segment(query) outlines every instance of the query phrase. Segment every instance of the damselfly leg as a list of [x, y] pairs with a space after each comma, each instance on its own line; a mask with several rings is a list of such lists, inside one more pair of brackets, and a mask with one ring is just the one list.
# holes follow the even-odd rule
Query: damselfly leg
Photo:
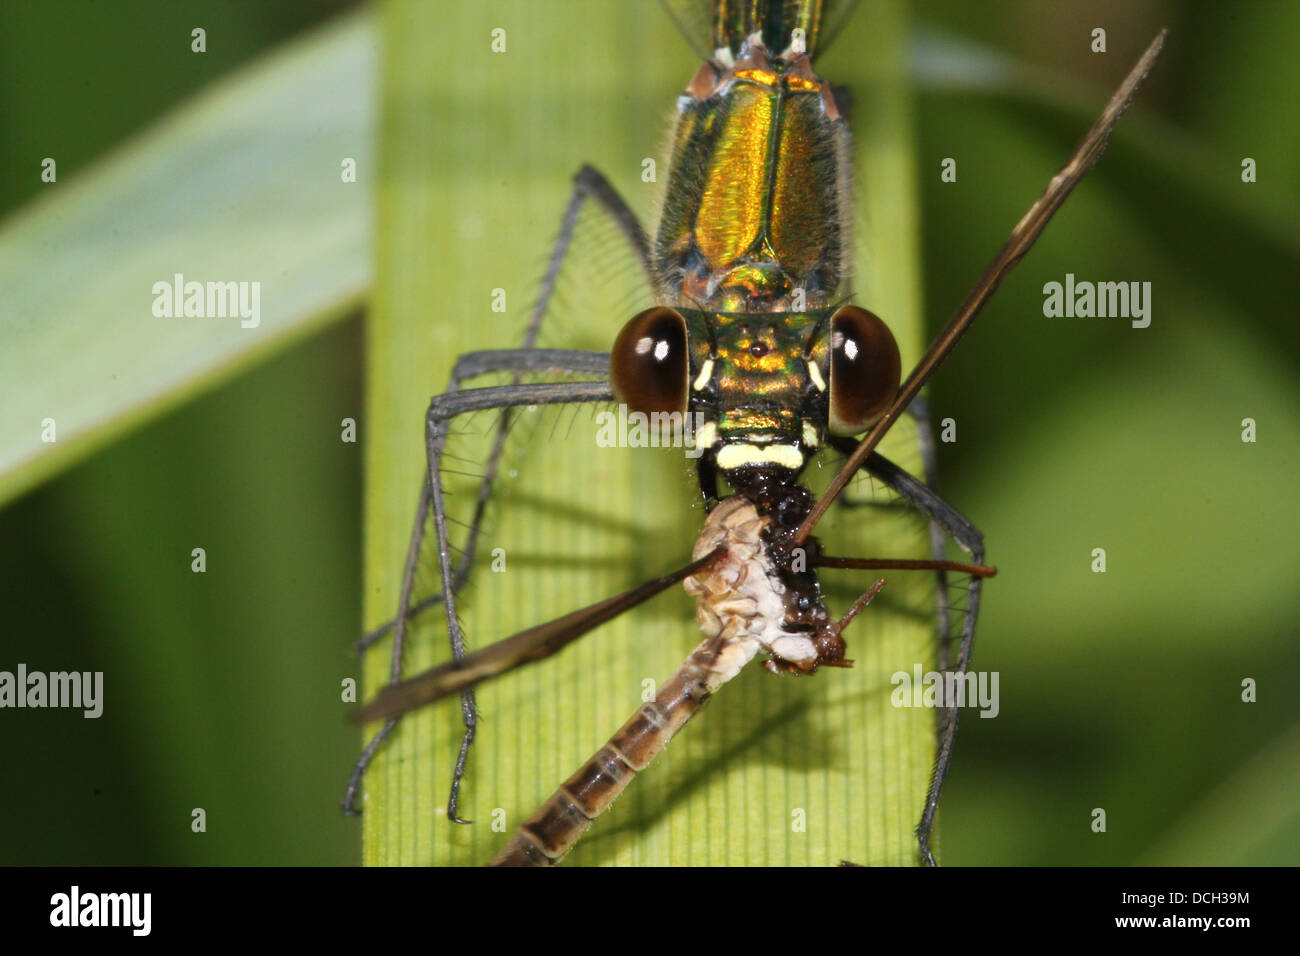
[[[938, 536], [932, 536], [932, 550], [935, 561], [941, 560], [944, 552], [943, 534], [947, 534], [978, 565], [983, 565], [986, 558], [982, 535], [970, 521], [929, 486], [874, 451], [864, 462], [863, 468], [928, 517], [933, 532], [938, 528]], [[916, 832], [921, 860], [926, 865], [935, 865], [930, 839], [939, 800], [950, 767], [959, 709], [954, 700], [948, 706], [937, 710], [937, 742], [934, 766], [924, 808]], [[982, 577], [974, 574], [965, 588], [966, 597], [959, 637], [955, 673], [960, 679], [969, 668], [982, 591]], [[952, 636], [950, 618], [953, 607], [950, 602], [951, 591], [947, 569], [938, 567], [935, 571], [937, 586], [937, 664], [939, 673], [947, 673], [952, 665], [951, 654]], [[841, 451], [851, 452], [856, 445], [851, 442], [838, 445]], [[928, 477], [933, 481], [935, 472], [931, 467]]]
[[[356, 644], [361, 653], [388, 632], [393, 631], [389, 683], [400, 681], [407, 624], [416, 614], [442, 603], [445, 608], [453, 658], [464, 657], [464, 638], [456, 611], [455, 595], [468, 579], [510, 425], [510, 409], [521, 405], [603, 401], [612, 396], [593, 397], [590, 388], [565, 390], [565, 386], [584, 383], [558, 383], [559, 392], [533, 389], [520, 385], [523, 373], [550, 373], [608, 376], [608, 355], [570, 350], [540, 350], [534, 347], [554, 297], [558, 278], [569, 253], [581, 213], [589, 201], [612, 222], [648, 278], [652, 279], [648, 238], [635, 214], [603, 175], [588, 164], [579, 169], [528, 322], [521, 348], [475, 352], [460, 357], [453, 369], [446, 392], [434, 399], [425, 418], [429, 466], [420, 490], [396, 617], [363, 636]], [[454, 566], [447, 535], [445, 509], [442, 499], [441, 449], [445, 446], [447, 424], [458, 414], [488, 409], [502, 410], [478, 492], [465, 543]], [[438, 532], [439, 592], [413, 603], [414, 580], [428, 520], [432, 510]], [[448, 818], [459, 823], [459, 789], [477, 723], [477, 708], [471, 690], [461, 700], [465, 729], [448, 798]], [[399, 718], [391, 718], [368, 742], [352, 771], [341, 803], [345, 812], [356, 813], [361, 782], [378, 749], [391, 734]], [[462, 392], [463, 382], [479, 376], [499, 372], [515, 373], [512, 385]]]

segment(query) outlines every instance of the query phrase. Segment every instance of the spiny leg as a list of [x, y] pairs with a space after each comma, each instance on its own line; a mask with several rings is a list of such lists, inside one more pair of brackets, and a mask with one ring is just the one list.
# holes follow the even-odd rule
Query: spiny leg
[[[960, 547], [972, 556], [973, 563], [983, 565], [986, 561], [982, 534], [959, 512], [927, 485], [880, 454], [873, 452], [864, 463], [866, 470], [924, 513], [931, 521], [940, 524]], [[927, 866], [936, 865], [929, 841], [943, 786], [949, 769], [958, 721], [958, 708], [954, 702], [943, 709], [939, 724], [935, 764], [922, 816], [916, 830], [921, 861]], [[968, 670], [982, 590], [982, 580], [975, 576], [970, 584], [959, 644], [955, 671], [959, 680]]]
[[[522, 349], [534, 349], [541, 325], [550, 309], [561, 270], [569, 252], [584, 203], [590, 198], [612, 220], [634, 254], [652, 289], [656, 285], [648, 238], [638, 218], [603, 174], [585, 163], [574, 177], [574, 184], [525, 332]], [[486, 465], [461, 561], [454, 576], [455, 587], [459, 588], [468, 576], [483, 518], [499, 465], [510, 423], [509, 413], [502, 415]], [[462, 355], [453, 371], [446, 391], [456, 391], [466, 379], [494, 371], [516, 371], [512, 368], [476, 366], [472, 361], [480, 357], [519, 350], [493, 350]], [[394, 627], [396, 621], [390, 620], [362, 636], [355, 645], [358, 652], [364, 651]], [[411, 618], [442, 602], [442, 593], [436, 593], [408, 606], [407, 617]], [[519, 384], [521, 379], [517, 376], [512, 384]]]
[[[569, 252], [584, 202], [590, 198], [609, 216], [635, 254], [652, 288], [655, 283], [651, 262], [648, 238], [638, 219], [607, 179], [595, 168], [584, 164], [574, 178], [574, 185], [526, 329], [522, 349], [534, 350], [542, 323], [550, 309], [560, 272]], [[511, 422], [510, 412], [504, 409], [489, 455], [476, 502], [460, 564], [453, 583], [458, 589], [468, 576], [486, 510]], [[516, 370], [512, 385], [522, 383], [522, 372], [533, 369], [472, 368], [467, 367], [457, 379], [453, 373], [453, 382], [446, 391], [457, 391], [463, 379], [491, 371]], [[424, 609], [438, 602], [435, 597], [421, 601], [418, 607]], [[492, 351], [465, 355], [461, 361], [479, 356], [492, 356]], [[456, 820], [453, 795], [450, 817]], [[607, 375], [608, 361], [603, 368], [597, 374]]]
[[[922, 479], [931, 490], [938, 494], [938, 464], [932, 424], [928, 402], [924, 397], [918, 396], [908, 407], [908, 413], [917, 424], [917, 440], [922, 462]], [[952, 640], [947, 572], [940, 570], [936, 572], [936, 632], [938, 636], [938, 667], [941, 672], [947, 671], [951, 660], [951, 648]], [[945, 552], [945, 529], [938, 520], [931, 519], [929, 526], [932, 557], [936, 560], [941, 560]], [[939, 723], [938, 732], [942, 733], [944, 718], [941, 711], [937, 719]]]
[[[426, 433], [430, 433], [434, 416], [440, 416], [440, 444], [445, 444], [447, 424], [457, 415], [475, 411], [514, 407], [523, 404], [556, 404], [610, 400], [612, 396], [607, 381], [502, 386], [455, 391], [434, 398], [426, 417]], [[390, 623], [394, 630], [394, 645], [389, 681], [390, 685], [399, 682], [411, 594], [430, 508], [435, 507], [435, 523], [440, 527], [439, 540], [440, 575], [445, 594], [454, 596], [448, 603], [453, 615], [455, 586], [452, 576], [441, 492], [441, 471], [437, 471], [438, 496], [434, 495], [435, 484], [426, 466], [402, 577], [398, 616]], [[498, 371], [544, 371], [592, 374], [608, 371], [608, 356], [604, 353], [569, 350], [518, 350], [470, 353], [463, 357], [474, 367]], [[387, 721], [368, 743], [352, 771], [343, 799], [343, 811], [356, 814], [354, 804], [363, 778], [380, 745], [390, 735], [400, 717]], [[451, 796], [455, 797], [469, 746], [463, 740]], [[463, 656], [463, 634], [458, 645], [453, 635], [453, 652], [458, 646]], [[472, 726], [467, 725], [467, 737], [472, 743]], [[460, 634], [458, 625], [452, 634]], [[441, 461], [441, 447], [436, 460]]]
[[[461, 391], [458, 384], [465, 379], [485, 374], [505, 372], [607, 375], [609, 360], [607, 353], [573, 350], [547, 349], [508, 349], [467, 353], [458, 359], [452, 375], [453, 389], [446, 395], [470, 395], [492, 389]], [[431, 485], [427, 472], [421, 485], [411, 538], [405, 562], [399, 608], [406, 607], [407, 613], [383, 625], [361, 640], [365, 646], [395, 627], [389, 678], [390, 684], [400, 681], [407, 623], [414, 617], [410, 597], [431, 502]], [[355, 815], [360, 812], [355, 806], [362, 780], [379, 747], [398, 723], [395, 718], [386, 722], [367, 744], [354, 766], [345, 791], [342, 804], [344, 812]], [[459, 589], [467, 577], [486, 496], [481, 492], [464, 557], [453, 574], [449, 594]], [[415, 605], [422, 609], [442, 602], [442, 592]], [[483, 486], [488, 488], [490, 477]]]
[[[792, 541], [801, 543], [859, 468], [864, 466], [890, 484], [890, 479], [872, 466], [872, 458], [884, 462], [873, 450], [905, 408], [910, 409], [922, 388], [967, 330], [1007, 273], [1020, 261], [1076, 185], [1100, 157], [1121, 114], [1125, 111], [1161, 51], [1167, 32], [1162, 29], [1125, 78], [1067, 162], [1041, 196], [1015, 226], [1011, 235], [902, 385], [894, 401], [856, 447], [805, 518]], [[954, 533], [954, 538], [982, 564], [983, 552], [982, 539], [974, 528], [931, 490], [912, 479], [915, 484], [906, 491], [901, 486], [895, 489]], [[917, 830], [922, 859], [928, 866], [935, 863], [928, 843], [940, 791], [949, 766], [958, 717], [956, 706], [950, 706], [941, 730], [935, 770], [923, 815]], [[968, 668], [981, 588], [978, 578], [972, 582], [955, 672], [963, 676]], [[943, 518], [959, 517], [965, 542]], [[897, 479], [901, 470], [888, 463]]]
[[[429, 490], [438, 548], [439, 564], [444, 597], [443, 605], [454, 660], [465, 657], [464, 635], [457, 614], [442, 480], [441, 463], [450, 421], [458, 415], [472, 411], [530, 405], [613, 401], [613, 394], [609, 382], [573, 382], [529, 385], [509, 385], [447, 393], [433, 399], [426, 417], [426, 446]], [[449, 792], [448, 815], [453, 822], [466, 822], [457, 815], [459, 789], [469, 751], [476, 733], [477, 713], [472, 688], [462, 692], [462, 715], [465, 728]], [[404, 576], [397, 620], [397, 633], [403, 631], [424, 526], [422, 522], [413, 529], [412, 546]]]
[[[982, 535], [966, 518], [929, 487], [877, 453], [873, 453], [864, 464], [866, 468], [948, 531], [960, 547], [969, 553], [976, 564], [985, 564], [985, 552]], [[941, 793], [949, 770], [960, 711], [954, 700], [944, 710], [939, 722], [938, 741], [935, 764], [922, 815], [916, 830], [921, 860], [927, 867], [936, 865], [929, 841]], [[955, 670], [959, 681], [969, 668], [982, 589], [982, 579], [975, 577], [971, 581], [962, 625]]]
[[[647, 235], [635, 214], [600, 171], [584, 163], [574, 178], [574, 184], [524, 336], [523, 350], [534, 350], [542, 322], [550, 308], [561, 268], [570, 248], [584, 202], [589, 198], [614, 221], [621, 235], [632, 249], [652, 288], [656, 285]], [[355, 645], [361, 653], [396, 626], [392, 652], [391, 682], [400, 678], [406, 620], [442, 602], [443, 596], [462, 586], [469, 575], [483, 521], [511, 421], [507, 410], [502, 416], [487, 461], [461, 559], [453, 575], [442, 574], [444, 591], [411, 604], [409, 592], [399, 603], [398, 617], [365, 634]], [[369, 742], [354, 767], [343, 800], [344, 813], [359, 814], [355, 802], [363, 776], [383, 740], [391, 733], [394, 725], [386, 725]], [[462, 356], [453, 370], [448, 392], [458, 391], [463, 380], [490, 371], [529, 371], [525, 369], [474, 365], [477, 358], [498, 353], [481, 352]], [[464, 703], [467, 725], [458, 766], [462, 768], [473, 735], [472, 724], [476, 715], [472, 694]], [[421, 538], [428, 511], [428, 477], [426, 473], [417, 510], [417, 527]], [[456, 775], [449, 800], [449, 818], [459, 820], [456, 807], [460, 776]], [[440, 550], [439, 561], [449, 560], [449, 554]], [[512, 384], [521, 384], [517, 373]], [[599, 374], [607, 374], [607, 362]]]
[[[593, 167], [584, 164], [576, 175], [557, 240], [551, 254], [525, 336], [524, 349], [532, 349], [554, 293], [560, 270], [571, 246], [583, 203], [590, 197], [613, 219], [623, 237], [633, 249], [651, 287], [655, 285], [648, 238], [638, 219], [605, 177]], [[439, 483], [441, 476], [434, 464], [432, 436], [430, 432], [429, 478], [432, 486], [435, 521], [439, 526], [439, 565], [453, 658], [464, 656], [464, 643], [454, 609], [455, 583], [450, 572], [451, 555], [446, 541], [445, 516]], [[510, 414], [507, 408], [503, 413], [477, 500], [463, 565], [468, 573], [478, 532], [510, 424]], [[465, 729], [448, 798], [448, 818], [454, 822], [470, 822], [461, 819], [458, 812], [459, 790], [469, 749], [473, 742], [477, 721], [477, 710], [473, 690], [466, 690], [462, 696], [462, 713]], [[398, 619], [403, 620], [409, 607], [409, 597], [399, 604]], [[517, 374], [512, 385], [519, 386], [522, 378]], [[432, 407], [427, 422], [432, 422]]]
[[[448, 392], [458, 391], [465, 380], [482, 375], [496, 373], [536, 373], [608, 375], [609, 357], [607, 353], [564, 349], [519, 349], [477, 351], [464, 354], [458, 359], [451, 376]], [[454, 587], [458, 590], [467, 578], [481, 528], [481, 524], [497, 468], [495, 461], [501, 446], [494, 443], [493, 454], [481, 485], [462, 558], [453, 575]], [[396, 619], [391, 619], [361, 637], [354, 646], [361, 653], [395, 627]], [[406, 617], [409, 622], [423, 611], [442, 602], [442, 593], [438, 592], [409, 606]], [[420, 494], [427, 495], [427, 475]], [[503, 437], [505, 432], [498, 430], [498, 438]]]
[[[917, 427], [917, 442], [921, 458], [923, 480], [931, 491], [938, 492], [938, 474], [937, 455], [928, 403], [923, 397], [918, 396], [907, 408], [907, 413], [915, 420]], [[938, 646], [938, 666], [940, 671], [946, 671], [950, 665], [952, 641], [947, 571], [941, 569], [936, 571], [936, 630]], [[929, 524], [931, 555], [935, 561], [942, 561], [945, 551], [945, 529], [942, 522], [931, 517]], [[850, 439], [833, 438], [831, 445], [847, 456], [857, 444]], [[841, 506], [852, 507], [855, 503], [842, 496], [838, 501]], [[944, 718], [941, 710], [938, 716], [941, 731]]]
[[[928, 401], [919, 395], [908, 407], [908, 414], [915, 420], [917, 427], [917, 439], [922, 461], [922, 478], [931, 491], [938, 495], [938, 463], [932, 423]], [[947, 572], [939, 569], [936, 573], [937, 594], [936, 598], [937, 667], [941, 674], [950, 671], [953, 637], [951, 623], [951, 607]], [[951, 737], [947, 733], [953, 718], [946, 707], [936, 710], [936, 740], [940, 742], [936, 752], [936, 777], [943, 741], [947, 740], [947, 752], [949, 761], [955, 736], [955, 725]], [[936, 560], [941, 559], [945, 551], [945, 528], [940, 522], [932, 518], [929, 524], [932, 555]], [[945, 780], [932, 778], [931, 791], [927, 796], [927, 809], [933, 804], [935, 810], [930, 811], [931, 826], [937, 808], [938, 792]], [[934, 865], [933, 855], [928, 846], [929, 827], [923, 840], [918, 826], [918, 840], [921, 845], [921, 855], [928, 865]], [[947, 768], [946, 762], [942, 775], [946, 778]], [[972, 620], [972, 642], [974, 624]]]

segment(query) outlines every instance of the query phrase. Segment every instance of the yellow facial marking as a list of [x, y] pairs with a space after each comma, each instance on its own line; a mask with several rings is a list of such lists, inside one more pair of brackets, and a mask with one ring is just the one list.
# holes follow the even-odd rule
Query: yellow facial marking
[[773, 464], [796, 471], [803, 466], [803, 457], [798, 448], [792, 445], [774, 445], [758, 446], [750, 444], [727, 445], [717, 453], [716, 462], [719, 468], [725, 471], [749, 465], [764, 465]]
[[697, 391], [704, 389], [712, 378], [714, 366], [714, 362], [712, 358], [706, 359], [697, 378], [693, 383], [692, 388]]
[[816, 361], [808, 360], [809, 377], [818, 391], [826, 391], [826, 385]]
[[695, 436], [695, 449], [704, 449], [714, 446], [718, 441], [718, 431], [716, 423], [708, 422], [696, 429]]

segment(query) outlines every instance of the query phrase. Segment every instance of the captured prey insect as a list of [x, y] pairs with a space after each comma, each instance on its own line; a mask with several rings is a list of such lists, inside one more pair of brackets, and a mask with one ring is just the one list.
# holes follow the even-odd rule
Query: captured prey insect
[[[915, 405], [918, 392], [1105, 145], [1109, 132], [1160, 49], [1157, 37], [1059, 175], [1026, 216], [913, 373], [900, 386], [901, 360], [892, 335], [881, 319], [844, 299], [848, 136], [844, 106], [811, 63], [847, 4], [774, 1], [712, 4], [707, 58], [681, 96], [662, 217], [653, 243], [604, 176], [583, 167], [522, 348], [471, 353], [458, 359], [448, 391], [432, 400], [426, 420], [427, 471], [420, 492], [395, 623], [392, 682], [361, 716], [385, 721], [360, 760], [345, 801], [351, 806], [366, 765], [404, 712], [445, 695], [461, 693], [465, 732], [452, 781], [448, 816], [458, 820], [459, 788], [477, 725], [474, 684], [555, 652], [597, 626], [677, 582], [688, 579], [707, 638], [673, 679], [521, 828], [498, 861], [548, 864], [560, 859], [590, 822], [711, 693], [761, 649], [770, 654], [769, 669], [802, 672], [844, 663], [843, 625], [878, 589], [873, 586], [842, 621], [833, 620], [820, 597], [816, 567], [951, 570], [975, 575], [963, 614], [955, 661], [940, 647], [940, 668], [964, 674], [969, 664], [985, 560], [979, 532], [931, 489], [874, 450], [887, 430]], [[699, 415], [697, 479], [710, 514], [692, 563], [665, 577], [467, 654], [456, 601], [469, 570], [481, 511], [497, 473], [508, 413], [494, 441], [463, 557], [453, 556], [448, 533], [445, 454], [452, 421], [476, 410], [609, 401], [616, 397], [634, 412]], [[627, 322], [610, 354], [536, 348], [538, 330], [582, 204], [599, 206], [635, 251], [659, 302]], [[831, 558], [821, 554], [811, 531], [860, 468], [891, 488], [970, 553], [972, 564]], [[410, 614], [441, 601], [452, 645], [451, 662], [401, 681], [402, 647]], [[956, 707], [941, 713], [935, 769], [917, 828], [919, 857], [933, 864], [930, 835], [956, 732]], [[416, 567], [430, 516], [437, 537], [441, 596], [413, 602]], [[826, 447], [850, 456], [819, 499], [800, 484], [806, 465]], [[494, 372], [514, 377], [507, 385], [464, 390], [465, 380]], [[588, 381], [524, 382], [534, 373], [579, 375]]]

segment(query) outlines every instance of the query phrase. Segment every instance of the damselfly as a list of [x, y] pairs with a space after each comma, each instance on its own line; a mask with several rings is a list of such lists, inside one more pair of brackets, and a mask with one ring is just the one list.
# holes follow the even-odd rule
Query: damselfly
[[[849, 104], [814, 72], [812, 60], [853, 4], [785, 1], [671, 5], [708, 57], [680, 97], [660, 226], [653, 242], [609, 181], [589, 166], [579, 173], [522, 347], [462, 355], [447, 392], [433, 400], [426, 427], [427, 476], [421, 490], [398, 610], [391, 687], [365, 713], [389, 719], [367, 749], [346, 799], [351, 804], [360, 772], [403, 712], [440, 695], [464, 691], [465, 736], [453, 776], [449, 817], [459, 819], [459, 787], [477, 722], [472, 684], [544, 655], [714, 561], [735, 557], [730, 546], [661, 579], [468, 656], [456, 602], [472, 569], [485, 504], [500, 484], [502, 437], [524, 411], [502, 414], [502, 426], [487, 442], [479, 491], [472, 492], [460, 552], [453, 545], [446, 495], [455, 423], [475, 411], [620, 401], [633, 412], [700, 415], [693, 438], [699, 494], [709, 509], [730, 493], [726, 508], [747, 504], [782, 533], [765, 532], [759, 555], [786, 602], [780, 611], [763, 610], [759, 624], [816, 636], [800, 646], [768, 643], [779, 669], [810, 671], [843, 655], [820, 600], [813, 571], [795, 565], [818, 562], [811, 531], [860, 468], [910, 503], [968, 552], [976, 576], [953, 623], [960, 640], [951, 657], [941, 642], [938, 669], [966, 672], [973, 638], [984, 552], [978, 531], [925, 484], [874, 451], [883, 436], [911, 408], [923, 386], [993, 291], [1104, 147], [1110, 130], [1153, 61], [1163, 38], [1153, 42], [1069, 162], [1022, 221], [939, 338], [900, 387], [900, 353], [883, 321], [847, 300]], [[657, 302], [628, 321], [610, 353], [536, 347], [585, 207], [613, 225], [608, 235], [633, 253]], [[516, 838], [514, 860], [551, 861], [642, 761], [618, 748], [651, 739], [653, 728], [637, 737], [622, 735], [588, 767], [586, 786], [571, 781]], [[453, 662], [398, 684], [409, 609], [438, 603], [415, 600], [416, 574], [427, 521], [436, 537], [444, 616], [453, 646]], [[936, 769], [925, 804], [917, 807], [920, 859], [932, 863], [929, 836], [956, 729], [956, 709], [941, 713]], [[816, 502], [798, 484], [809, 462], [829, 449], [849, 457]], [[670, 682], [648, 706], [641, 722], [670, 724], [668, 695], [690, 690]], [[507, 377], [505, 384], [467, 389], [470, 380], [493, 373]], [[531, 381], [537, 375], [572, 375], [582, 380]], [[824, 615], [813, 624], [798, 619], [801, 611]], [[949, 606], [940, 583], [941, 618]], [[839, 567], [872, 566], [852, 559]]]

